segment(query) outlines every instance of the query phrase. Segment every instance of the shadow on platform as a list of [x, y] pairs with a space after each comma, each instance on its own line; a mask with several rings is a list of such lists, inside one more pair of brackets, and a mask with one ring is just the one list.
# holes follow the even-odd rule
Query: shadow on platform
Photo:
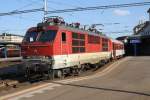
[[146, 96], [150, 96], [150, 94], [145, 93], [141, 92], [132, 91], [117, 89], [105, 88], [101, 87], [97, 87], [84, 85], [68, 84], [66, 83], [55, 82], [51, 82], [53, 83], [67, 86], [79, 87], [84, 88], [94, 89], [98, 90], [109, 91], [117, 92], [130, 94], [141, 95]]

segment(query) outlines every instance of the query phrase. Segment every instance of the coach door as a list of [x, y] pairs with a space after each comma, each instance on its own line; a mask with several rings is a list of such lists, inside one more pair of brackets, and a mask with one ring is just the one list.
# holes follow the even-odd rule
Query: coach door
[[61, 54], [68, 54], [68, 49], [67, 40], [67, 36], [66, 32], [62, 32], [61, 35]]
[[114, 42], [113, 45], [113, 57], [116, 58], [116, 46]]

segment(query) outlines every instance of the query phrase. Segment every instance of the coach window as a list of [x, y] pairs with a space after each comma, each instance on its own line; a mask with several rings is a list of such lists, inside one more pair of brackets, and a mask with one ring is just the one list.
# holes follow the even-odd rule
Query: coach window
[[62, 42], [66, 42], [66, 33], [64, 32], [62, 32]]

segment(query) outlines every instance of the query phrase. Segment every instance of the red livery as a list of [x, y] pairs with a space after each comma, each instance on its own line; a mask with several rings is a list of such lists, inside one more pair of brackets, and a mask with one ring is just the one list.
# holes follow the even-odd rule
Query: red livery
[[89, 65], [93, 65], [98, 64], [109, 61], [111, 59], [117, 58], [123, 56], [124, 54], [124, 50], [123, 43], [116, 40], [113, 40], [106, 36], [101, 34], [95, 29], [90, 28], [87, 30], [84, 28], [80, 28], [80, 24], [78, 23], [69, 24], [65, 23], [63, 19], [58, 17], [53, 17], [55, 18], [50, 18], [46, 21], [37, 25], [37, 27], [33, 27], [28, 30], [25, 36], [21, 47], [23, 59], [25, 66], [26, 71], [28, 76], [29, 75], [34, 72], [41, 72], [41, 70], [44, 74], [48, 74], [48, 76], [52, 76], [57, 75], [55, 76], [60, 77], [66, 74], [75, 73], [79, 73], [79, 71], [89, 66]]

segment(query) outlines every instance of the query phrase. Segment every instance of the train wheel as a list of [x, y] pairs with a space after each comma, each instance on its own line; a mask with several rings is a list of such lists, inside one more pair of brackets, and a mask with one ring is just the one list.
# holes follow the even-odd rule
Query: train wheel
[[50, 68], [47, 73], [47, 78], [48, 80], [53, 79], [52, 74], [52, 72]]
[[30, 70], [27, 66], [25, 73], [25, 77], [29, 82], [30, 78]]
[[85, 64], [84, 67], [84, 71], [90, 70], [91, 68], [91, 64]]
[[80, 73], [81, 74], [85, 71], [87, 70], [85, 70], [86, 66], [84, 63], [82, 66], [81, 64]]
[[63, 69], [61, 70], [54, 70], [54, 73], [57, 78], [64, 78], [64, 74]]
[[85, 65], [81, 65], [81, 66], [82, 67], [77, 69], [77, 74], [78, 76], [82, 74], [85, 70]]
[[82, 72], [81, 68], [77, 68], [76, 70], [75, 68], [75, 75], [79, 76]]

